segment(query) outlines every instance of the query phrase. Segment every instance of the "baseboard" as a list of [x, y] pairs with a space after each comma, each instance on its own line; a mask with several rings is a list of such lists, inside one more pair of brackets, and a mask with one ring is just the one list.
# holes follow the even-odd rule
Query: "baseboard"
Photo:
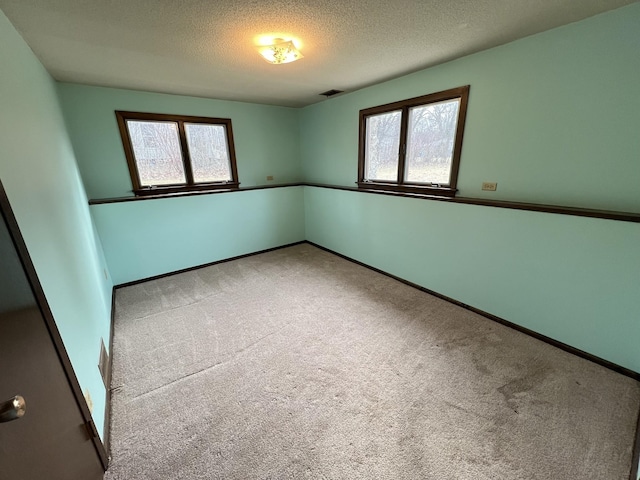
[[[369, 265], [310, 241], [305, 240], [284, 245], [224, 259], [121, 284], [114, 286], [112, 292], [112, 301], [110, 335], [109, 342], [109, 367], [108, 384], [105, 413], [104, 442], [105, 448], [110, 460], [110, 442], [111, 376], [113, 361], [113, 344], [116, 289], [199, 269], [285, 248], [306, 243], [351, 262], [381, 274], [470, 311], [558, 348], [640, 382], [640, 373], [634, 371], [559, 341], [497, 316], [459, 301], [377, 268]], [[640, 458], [640, 411], [637, 418], [636, 434], [633, 450], [630, 480], [638, 480], [638, 465]]]
[[633, 449], [632, 458], [632, 463], [630, 476], [630, 480], [638, 480], [640, 477], [638, 477], [639, 470], [640, 456], [640, 413], [639, 411], [636, 429], [636, 435]]
[[[461, 302], [452, 298], [419, 285], [339, 253], [310, 241], [306, 241], [306, 243], [351, 262], [384, 275], [421, 291], [437, 297], [485, 317], [496, 322], [530, 336], [582, 358], [640, 382], [640, 373], [634, 371], [586, 352], [507, 320]], [[639, 411], [636, 428], [636, 432], [632, 454], [632, 462], [629, 480], [639, 480], [638, 473], [640, 458], [640, 413]]]
[[109, 352], [108, 369], [106, 380], [106, 390], [105, 409], [103, 434], [104, 438], [103, 441], [107, 456], [108, 463], [111, 458], [111, 452], [110, 448], [111, 444], [111, 426], [110, 422], [111, 418], [111, 398], [112, 396], [111, 385], [113, 366], [113, 350], [114, 332], [116, 297], [116, 287], [114, 286], [111, 293], [111, 303], [110, 326], [108, 349]]
[[[542, 334], [477, 308], [440, 293], [417, 284], [342, 254], [308, 240], [296, 242], [212, 262], [169, 272], [162, 274], [120, 284], [114, 286], [113, 302], [115, 298], [115, 290], [124, 287], [135, 285], [162, 278], [244, 258], [294, 246], [306, 243], [332, 254], [386, 276], [429, 294], [483, 316], [489, 319], [580, 357], [638, 381], [640, 381], [640, 373], [634, 371]], [[110, 344], [110, 354], [113, 330], [113, 311], [116, 309], [112, 304], [112, 322]], [[112, 362], [112, 355], [109, 360]]]
[[634, 371], [574, 347], [502, 318], [459, 301], [455, 299], [424, 287], [412, 282], [359, 261], [318, 244], [310, 241], [305, 242], [327, 252], [331, 253], [344, 259], [394, 279], [407, 285], [466, 309], [501, 324], [573, 354], [638, 381], [640, 381], [640, 373]]
[[198, 265], [153, 276], [116, 285], [113, 289], [116, 289], [139, 284], [154, 280], [163, 278], [178, 274], [196, 270], [207, 267], [240, 259], [289, 247], [305, 243], [307, 242], [304, 240], [262, 250], [250, 253], [232, 257], [216, 261]]
[[104, 448], [106, 452], [107, 462], [111, 460], [111, 426], [110, 422], [111, 418], [111, 410], [112, 392], [111, 383], [113, 367], [113, 347], [115, 318], [116, 296], [116, 290], [123, 287], [130, 286], [157, 279], [168, 277], [174, 275], [199, 269], [214, 265], [273, 251], [305, 243], [305, 240], [284, 245], [216, 261], [187, 268], [117, 285], [112, 288], [111, 314], [110, 323], [109, 348], [109, 362], [108, 375], [106, 381], [107, 386], [105, 404], [105, 409], [103, 439]]
[[113, 347], [115, 318], [116, 296], [116, 290], [120, 288], [140, 284], [145, 282], [195, 270], [240, 259], [305, 243], [307, 241], [300, 241], [292, 243], [237, 256], [166, 273], [134, 281], [116, 285], [112, 289], [111, 313], [110, 324], [109, 347], [109, 363], [108, 374], [106, 382], [108, 386], [106, 393], [105, 405], [104, 428], [103, 434], [105, 438], [103, 442], [108, 462], [111, 456], [111, 426], [110, 422], [111, 418], [111, 407], [112, 395], [111, 382], [113, 367]]

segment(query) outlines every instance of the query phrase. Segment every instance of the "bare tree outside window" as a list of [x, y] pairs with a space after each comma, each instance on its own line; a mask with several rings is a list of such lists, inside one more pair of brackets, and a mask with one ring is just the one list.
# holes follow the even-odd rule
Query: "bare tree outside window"
[[455, 196], [457, 178], [468, 98], [469, 85], [445, 91], [367, 109], [360, 111], [360, 133], [358, 182], [359, 188], [376, 189], [448, 196]]
[[460, 99], [447, 101], [409, 109], [409, 121], [407, 145], [405, 179], [410, 182], [447, 185], [449, 182]]
[[136, 195], [175, 193], [183, 191], [237, 188], [238, 184], [235, 151], [230, 119], [116, 111], [116, 115], [131, 176], [133, 190]]
[[185, 128], [189, 151], [192, 163], [194, 182], [219, 182], [231, 180], [231, 172], [229, 166], [229, 158], [226, 138], [225, 127], [220, 125], [191, 124], [186, 123]]
[[127, 125], [129, 132], [140, 179], [140, 183], [144, 186], [159, 185], [168, 185], [185, 183], [186, 179], [183, 165], [177, 124], [173, 122], [127, 121]]
[[400, 133], [401, 111], [396, 111], [379, 115], [374, 115], [367, 118], [367, 130], [368, 134], [366, 142], [366, 162], [369, 178], [379, 180], [395, 181], [397, 178], [399, 146], [400, 142]]

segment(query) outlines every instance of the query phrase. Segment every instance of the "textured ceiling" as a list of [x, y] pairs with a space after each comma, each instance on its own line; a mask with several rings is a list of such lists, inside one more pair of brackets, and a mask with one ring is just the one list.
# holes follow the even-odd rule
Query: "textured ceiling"
[[[61, 81], [290, 106], [308, 105], [324, 99], [318, 94], [332, 88], [350, 91], [619, 7], [634, 2], [630, 0], [244, 0], [0, 0], [0, 7], [53, 76]], [[262, 36], [270, 36], [296, 40], [305, 59], [285, 65], [269, 65], [256, 53], [255, 46]]]

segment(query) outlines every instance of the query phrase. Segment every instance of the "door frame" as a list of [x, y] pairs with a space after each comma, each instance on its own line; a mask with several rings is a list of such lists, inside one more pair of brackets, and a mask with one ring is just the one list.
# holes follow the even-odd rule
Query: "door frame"
[[91, 437], [94, 446], [103, 468], [106, 472], [109, 460], [104, 444], [101, 440], [69, 358], [41, 284], [21, 233], [4, 187], [0, 180], [0, 215], [4, 218], [21, 263], [27, 277], [55, 349], [76, 402], [85, 424], [88, 436]]

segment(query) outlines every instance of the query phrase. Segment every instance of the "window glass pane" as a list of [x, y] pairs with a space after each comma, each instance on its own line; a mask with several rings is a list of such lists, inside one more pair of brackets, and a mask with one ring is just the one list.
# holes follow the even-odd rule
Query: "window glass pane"
[[410, 182], [449, 185], [453, 151], [455, 139], [460, 99], [456, 99], [410, 108], [409, 115], [405, 181]]
[[187, 183], [182, 160], [177, 123], [173, 122], [139, 121], [128, 120], [127, 124], [136, 163], [142, 186], [181, 184]]
[[368, 116], [366, 120], [365, 180], [397, 181], [398, 177], [398, 162], [399, 144], [401, 120], [401, 110], [381, 114]]
[[220, 125], [185, 123], [185, 127], [194, 180], [194, 183], [231, 181], [232, 179], [226, 135], [226, 126]]

